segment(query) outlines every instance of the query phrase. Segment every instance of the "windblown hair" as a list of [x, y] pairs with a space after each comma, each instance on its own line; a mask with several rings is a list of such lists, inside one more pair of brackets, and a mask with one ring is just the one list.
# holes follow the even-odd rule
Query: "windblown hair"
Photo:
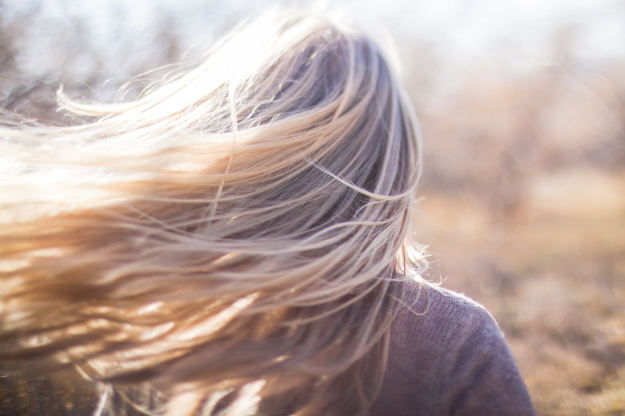
[[379, 47], [358, 31], [336, 25], [323, 18], [289, 14], [258, 19], [238, 29], [214, 46], [203, 65], [132, 101], [115, 104], [79, 104], [58, 93], [62, 108], [86, 117], [83, 123], [67, 127], [39, 125], [4, 116], [0, 139], [0, 358], [15, 368], [53, 369], [72, 366], [107, 391], [128, 396], [136, 386], [147, 386], [161, 393], [161, 405], [145, 405], [153, 410], [175, 415], [353, 415], [367, 413], [383, 377], [391, 321], [402, 300], [403, 283], [420, 279], [425, 257], [410, 236], [410, 221], [420, 169], [420, 144], [411, 107]]

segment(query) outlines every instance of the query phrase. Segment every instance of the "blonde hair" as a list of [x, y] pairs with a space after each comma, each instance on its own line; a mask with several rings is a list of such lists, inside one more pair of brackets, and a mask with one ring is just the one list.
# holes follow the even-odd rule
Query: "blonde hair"
[[164, 394], [160, 410], [174, 414], [250, 414], [337, 415], [366, 413], [382, 380], [391, 321], [401, 302], [403, 282], [417, 280], [425, 263], [423, 254], [409, 235], [410, 221], [420, 169], [420, 143], [413, 112], [395, 76], [377, 45], [360, 33], [318, 17], [286, 14], [259, 18], [227, 36], [213, 48], [204, 64], [135, 100], [114, 105], [75, 103], [59, 93], [61, 107], [86, 118], [82, 124], [66, 127], [43, 126], [5, 117], [0, 134], [0, 274], [1, 357], [16, 365], [27, 361], [38, 369], [74, 365], [86, 377], [125, 396], [135, 387], [148, 385]]

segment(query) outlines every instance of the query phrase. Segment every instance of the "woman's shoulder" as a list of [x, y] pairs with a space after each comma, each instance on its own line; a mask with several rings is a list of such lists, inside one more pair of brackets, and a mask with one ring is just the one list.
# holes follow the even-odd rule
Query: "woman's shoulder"
[[405, 286], [400, 309], [392, 325], [388, 365], [380, 396], [376, 404], [377, 414], [394, 415], [445, 415], [449, 414], [468, 415], [534, 415], [527, 390], [501, 331], [490, 313], [480, 304], [463, 295], [427, 282], [419, 282]]
[[482, 305], [472, 299], [461, 293], [450, 290], [443, 287], [439, 284], [432, 283], [425, 280], [404, 283], [404, 293], [402, 303], [414, 312], [420, 313], [415, 309], [425, 305], [429, 306], [431, 311], [436, 312], [461, 312], [459, 311], [490, 315]]
[[406, 284], [403, 295], [399, 301], [401, 305], [392, 327], [392, 337], [396, 344], [408, 343], [408, 347], [414, 350], [415, 343], [428, 345], [435, 342], [439, 347], [441, 342], [460, 342], [463, 337], [477, 332], [484, 336], [502, 337], [501, 331], [490, 313], [481, 305], [463, 294], [452, 291], [425, 281]]

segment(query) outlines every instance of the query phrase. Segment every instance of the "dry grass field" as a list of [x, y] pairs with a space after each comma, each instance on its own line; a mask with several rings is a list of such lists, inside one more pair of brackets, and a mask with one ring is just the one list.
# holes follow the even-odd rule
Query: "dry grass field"
[[[588, 79], [566, 80], [570, 73], [547, 73], [530, 80], [502, 83], [485, 83], [455, 98], [450, 109], [436, 115], [423, 117], [425, 135], [426, 161], [422, 206], [416, 216], [415, 232], [419, 241], [429, 246], [432, 264], [429, 278], [449, 288], [463, 292], [486, 306], [499, 323], [517, 360], [538, 412], [542, 416], [625, 415], [625, 168], [622, 155], [625, 142], [623, 131], [625, 90], [618, 86], [619, 76], [611, 81], [618, 89], [604, 93]], [[544, 88], [532, 88], [538, 81]], [[589, 89], [594, 100], [588, 103]]]
[[[444, 279], [444, 286], [464, 292], [485, 305], [491, 312], [502, 328], [518, 362], [540, 415], [625, 415], [625, 255], [625, 172], [610, 173], [585, 172], [591, 179], [576, 189], [562, 189], [579, 177], [579, 173], [557, 173], [544, 181], [554, 181], [561, 186], [559, 194], [531, 196], [504, 227], [492, 225], [480, 202], [469, 196], [426, 193], [417, 233], [424, 242], [429, 241], [434, 261], [432, 279]], [[584, 212], [574, 210], [578, 199], [600, 194], [612, 204], [601, 208], [601, 212]]]

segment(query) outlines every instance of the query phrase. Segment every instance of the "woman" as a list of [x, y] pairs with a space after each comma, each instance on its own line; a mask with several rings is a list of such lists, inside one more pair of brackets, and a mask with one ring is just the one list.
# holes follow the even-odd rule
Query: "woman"
[[74, 103], [59, 93], [61, 107], [86, 118], [84, 123], [68, 127], [50, 127], [6, 119], [2, 131], [2, 203], [0, 235], [2, 357], [6, 370], [33, 375], [72, 366], [101, 391], [94, 413], [158, 412], [169, 415], [533, 415], [527, 391], [497, 325], [482, 307], [461, 296], [427, 283], [420, 276], [426, 265], [423, 252], [410, 237], [410, 221], [420, 169], [421, 145], [411, 108], [381, 50], [361, 33], [320, 18], [297, 15], [265, 16], [236, 31], [216, 45], [203, 65], [134, 101], [111, 105]]

